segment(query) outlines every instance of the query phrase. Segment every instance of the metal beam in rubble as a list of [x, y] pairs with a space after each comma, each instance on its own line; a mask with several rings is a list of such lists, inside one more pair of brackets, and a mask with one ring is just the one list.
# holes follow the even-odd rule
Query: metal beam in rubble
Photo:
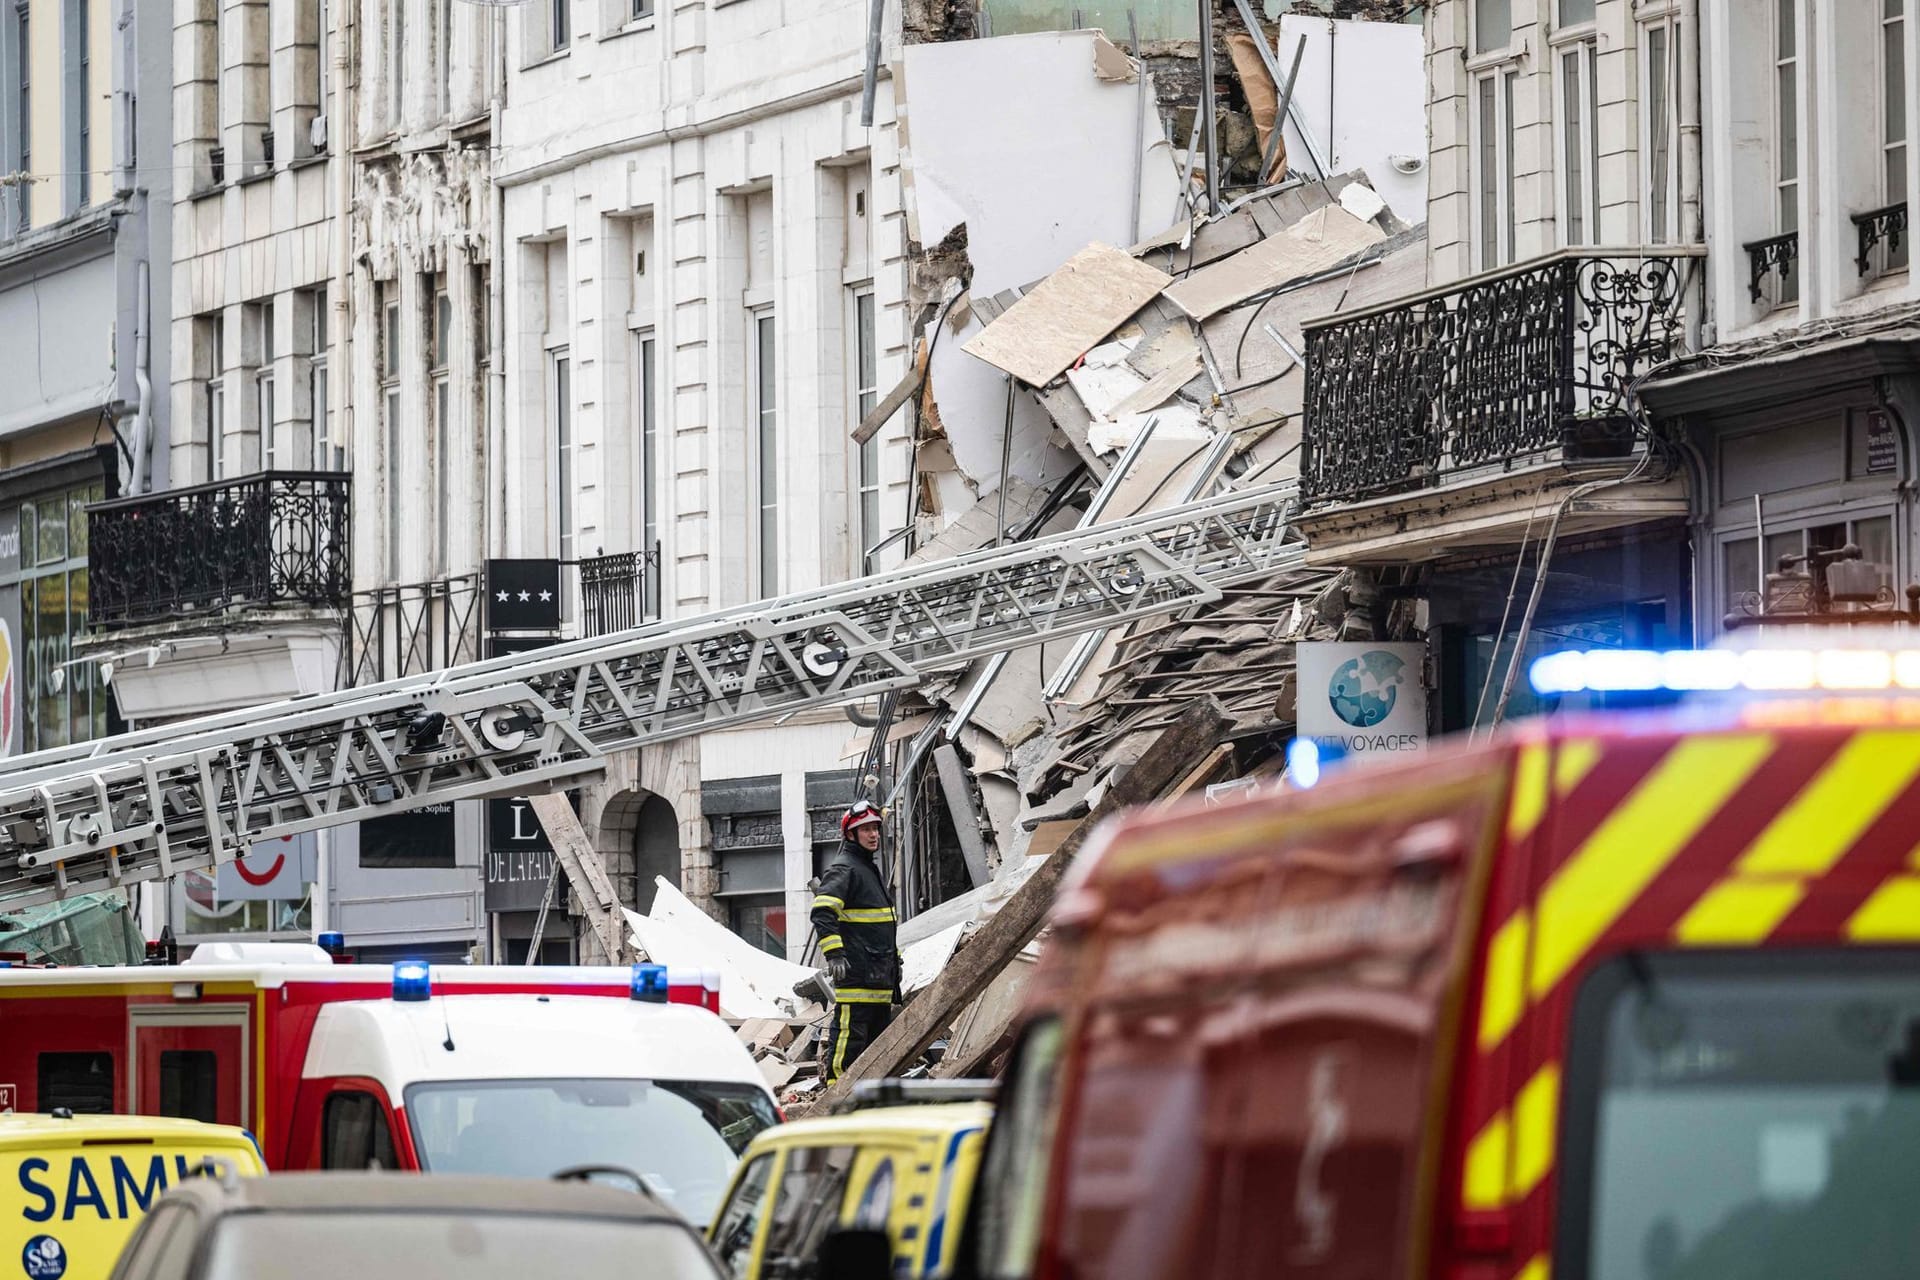
[[1302, 544], [1290, 533], [1294, 486], [1277, 484], [725, 611], [374, 685], [262, 706], [16, 758], [0, 768], [0, 904], [25, 905], [215, 866], [245, 854], [253, 842], [454, 800], [559, 791], [601, 771], [607, 753], [900, 688], [981, 657], [1180, 610], [1219, 598], [1225, 586], [1301, 566]]

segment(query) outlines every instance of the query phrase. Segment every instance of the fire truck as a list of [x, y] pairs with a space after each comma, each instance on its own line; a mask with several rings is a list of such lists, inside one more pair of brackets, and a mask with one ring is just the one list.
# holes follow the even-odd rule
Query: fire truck
[[1068, 875], [1022, 1016], [957, 1273], [972, 1280], [1416, 1276], [1463, 1280], [1621, 1280], [1910, 1275], [1920, 1249], [1920, 758], [1920, 708], [1900, 691], [1920, 689], [1919, 652], [1863, 657], [1806, 652], [1593, 661], [1644, 690], [1670, 671], [1681, 688], [1797, 688], [1806, 696], [1613, 717], [1555, 718], [1406, 764], [1348, 768], [1307, 789], [1123, 817]]
[[707, 1221], [747, 1141], [779, 1117], [759, 1071], [718, 1010], [703, 976], [653, 966], [568, 968], [342, 964], [320, 947], [291, 944], [221, 944], [202, 948], [181, 964], [106, 968], [0, 968], [0, 1100], [23, 1112], [109, 1112], [190, 1118], [249, 1129], [271, 1169], [393, 1169], [540, 1176], [594, 1165], [630, 1172], [696, 1222]]

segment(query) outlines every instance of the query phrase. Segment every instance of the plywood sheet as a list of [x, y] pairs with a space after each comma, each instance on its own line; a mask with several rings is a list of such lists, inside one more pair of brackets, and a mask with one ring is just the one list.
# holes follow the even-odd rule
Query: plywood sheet
[[1116, 248], [1098, 242], [1082, 250], [964, 345], [963, 350], [1035, 387], [1046, 385], [1171, 284], [1172, 277]]
[[1328, 270], [1386, 238], [1380, 228], [1362, 221], [1336, 204], [1320, 208], [1277, 234], [1231, 257], [1204, 268], [1164, 290], [1166, 297], [1191, 317], [1202, 320], [1254, 295]]

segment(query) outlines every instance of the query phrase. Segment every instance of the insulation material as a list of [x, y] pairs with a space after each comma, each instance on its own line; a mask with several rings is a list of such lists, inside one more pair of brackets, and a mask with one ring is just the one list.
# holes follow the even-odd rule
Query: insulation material
[[953, 955], [966, 931], [972, 926], [970, 921], [947, 926], [929, 937], [901, 947], [902, 968], [901, 991], [910, 994], [931, 985]]
[[1133, 203], [1134, 150], [1141, 146], [1138, 226], [1158, 227], [1179, 202], [1179, 175], [1159, 117], [1154, 86], [1101, 78], [1095, 69], [1095, 49], [1103, 37], [1092, 31], [1053, 31], [973, 40], [911, 44], [902, 51], [894, 89], [901, 105], [900, 144], [909, 238], [921, 245], [935, 245], [964, 223], [976, 297], [1041, 279], [1090, 242], [1127, 243], [1137, 218]]
[[1202, 320], [1255, 295], [1328, 270], [1386, 239], [1383, 231], [1332, 204], [1317, 210], [1252, 247], [1198, 271], [1165, 290], [1166, 297], [1191, 317]]
[[1138, 70], [1132, 58], [1106, 37], [1103, 32], [1095, 31], [1096, 38], [1093, 44], [1093, 66], [1096, 77], [1108, 83], [1133, 84], [1138, 80]]
[[[1255, 130], [1260, 154], [1266, 156], [1278, 112], [1278, 90], [1267, 70], [1253, 37], [1242, 31], [1232, 31], [1224, 39], [1242, 87]], [[1276, 184], [1285, 177], [1288, 166], [1284, 136], [1264, 179], [1265, 183]]]
[[794, 984], [811, 978], [815, 971], [763, 952], [705, 914], [664, 878], [655, 877], [655, 901], [645, 917], [630, 910], [624, 913], [635, 943], [653, 963], [718, 971], [721, 976], [720, 1002], [723, 1015], [733, 1019], [764, 1018], [789, 1019], [798, 1015], [804, 1002], [792, 993]]
[[[965, 353], [963, 345], [984, 330], [977, 316], [971, 314], [955, 332], [942, 332], [929, 360], [928, 397], [936, 406], [954, 464], [973, 486], [972, 495], [943, 509], [953, 514], [967, 510], [976, 499], [998, 490], [1003, 438], [1006, 422], [1007, 375]], [[1052, 443], [1052, 420], [1031, 396], [1016, 390], [1013, 422], [1011, 475], [1041, 488], [1070, 469], [1071, 463]]]
[[963, 345], [965, 351], [1033, 386], [1045, 386], [1173, 282], [1169, 275], [1107, 244], [1094, 243], [1084, 248]]

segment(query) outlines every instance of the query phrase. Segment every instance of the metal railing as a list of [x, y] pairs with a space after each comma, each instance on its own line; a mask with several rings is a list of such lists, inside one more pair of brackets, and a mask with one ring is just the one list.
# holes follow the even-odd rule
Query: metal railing
[[432, 672], [481, 659], [481, 576], [476, 573], [419, 583], [385, 586], [354, 593], [352, 603], [349, 683], [355, 687]]
[[658, 585], [659, 547], [657, 543], [647, 551], [606, 554], [578, 561], [578, 637], [591, 638], [628, 630], [658, 615]]
[[1628, 387], [1637, 376], [1678, 350], [1683, 336], [1682, 297], [1688, 260], [1705, 252], [1699, 247], [1661, 246], [1628, 250], [1573, 249], [1355, 313], [1315, 321], [1306, 326], [1306, 376], [1301, 473], [1302, 497], [1308, 504], [1355, 500], [1435, 486], [1459, 471], [1488, 466], [1507, 468], [1557, 449], [1589, 455], [1630, 450], [1633, 436], [1625, 418]]
[[96, 503], [88, 508], [90, 589], [87, 618], [92, 629], [124, 627], [241, 607], [299, 605], [345, 609], [350, 600], [350, 474], [338, 472], [263, 472], [236, 480]]

